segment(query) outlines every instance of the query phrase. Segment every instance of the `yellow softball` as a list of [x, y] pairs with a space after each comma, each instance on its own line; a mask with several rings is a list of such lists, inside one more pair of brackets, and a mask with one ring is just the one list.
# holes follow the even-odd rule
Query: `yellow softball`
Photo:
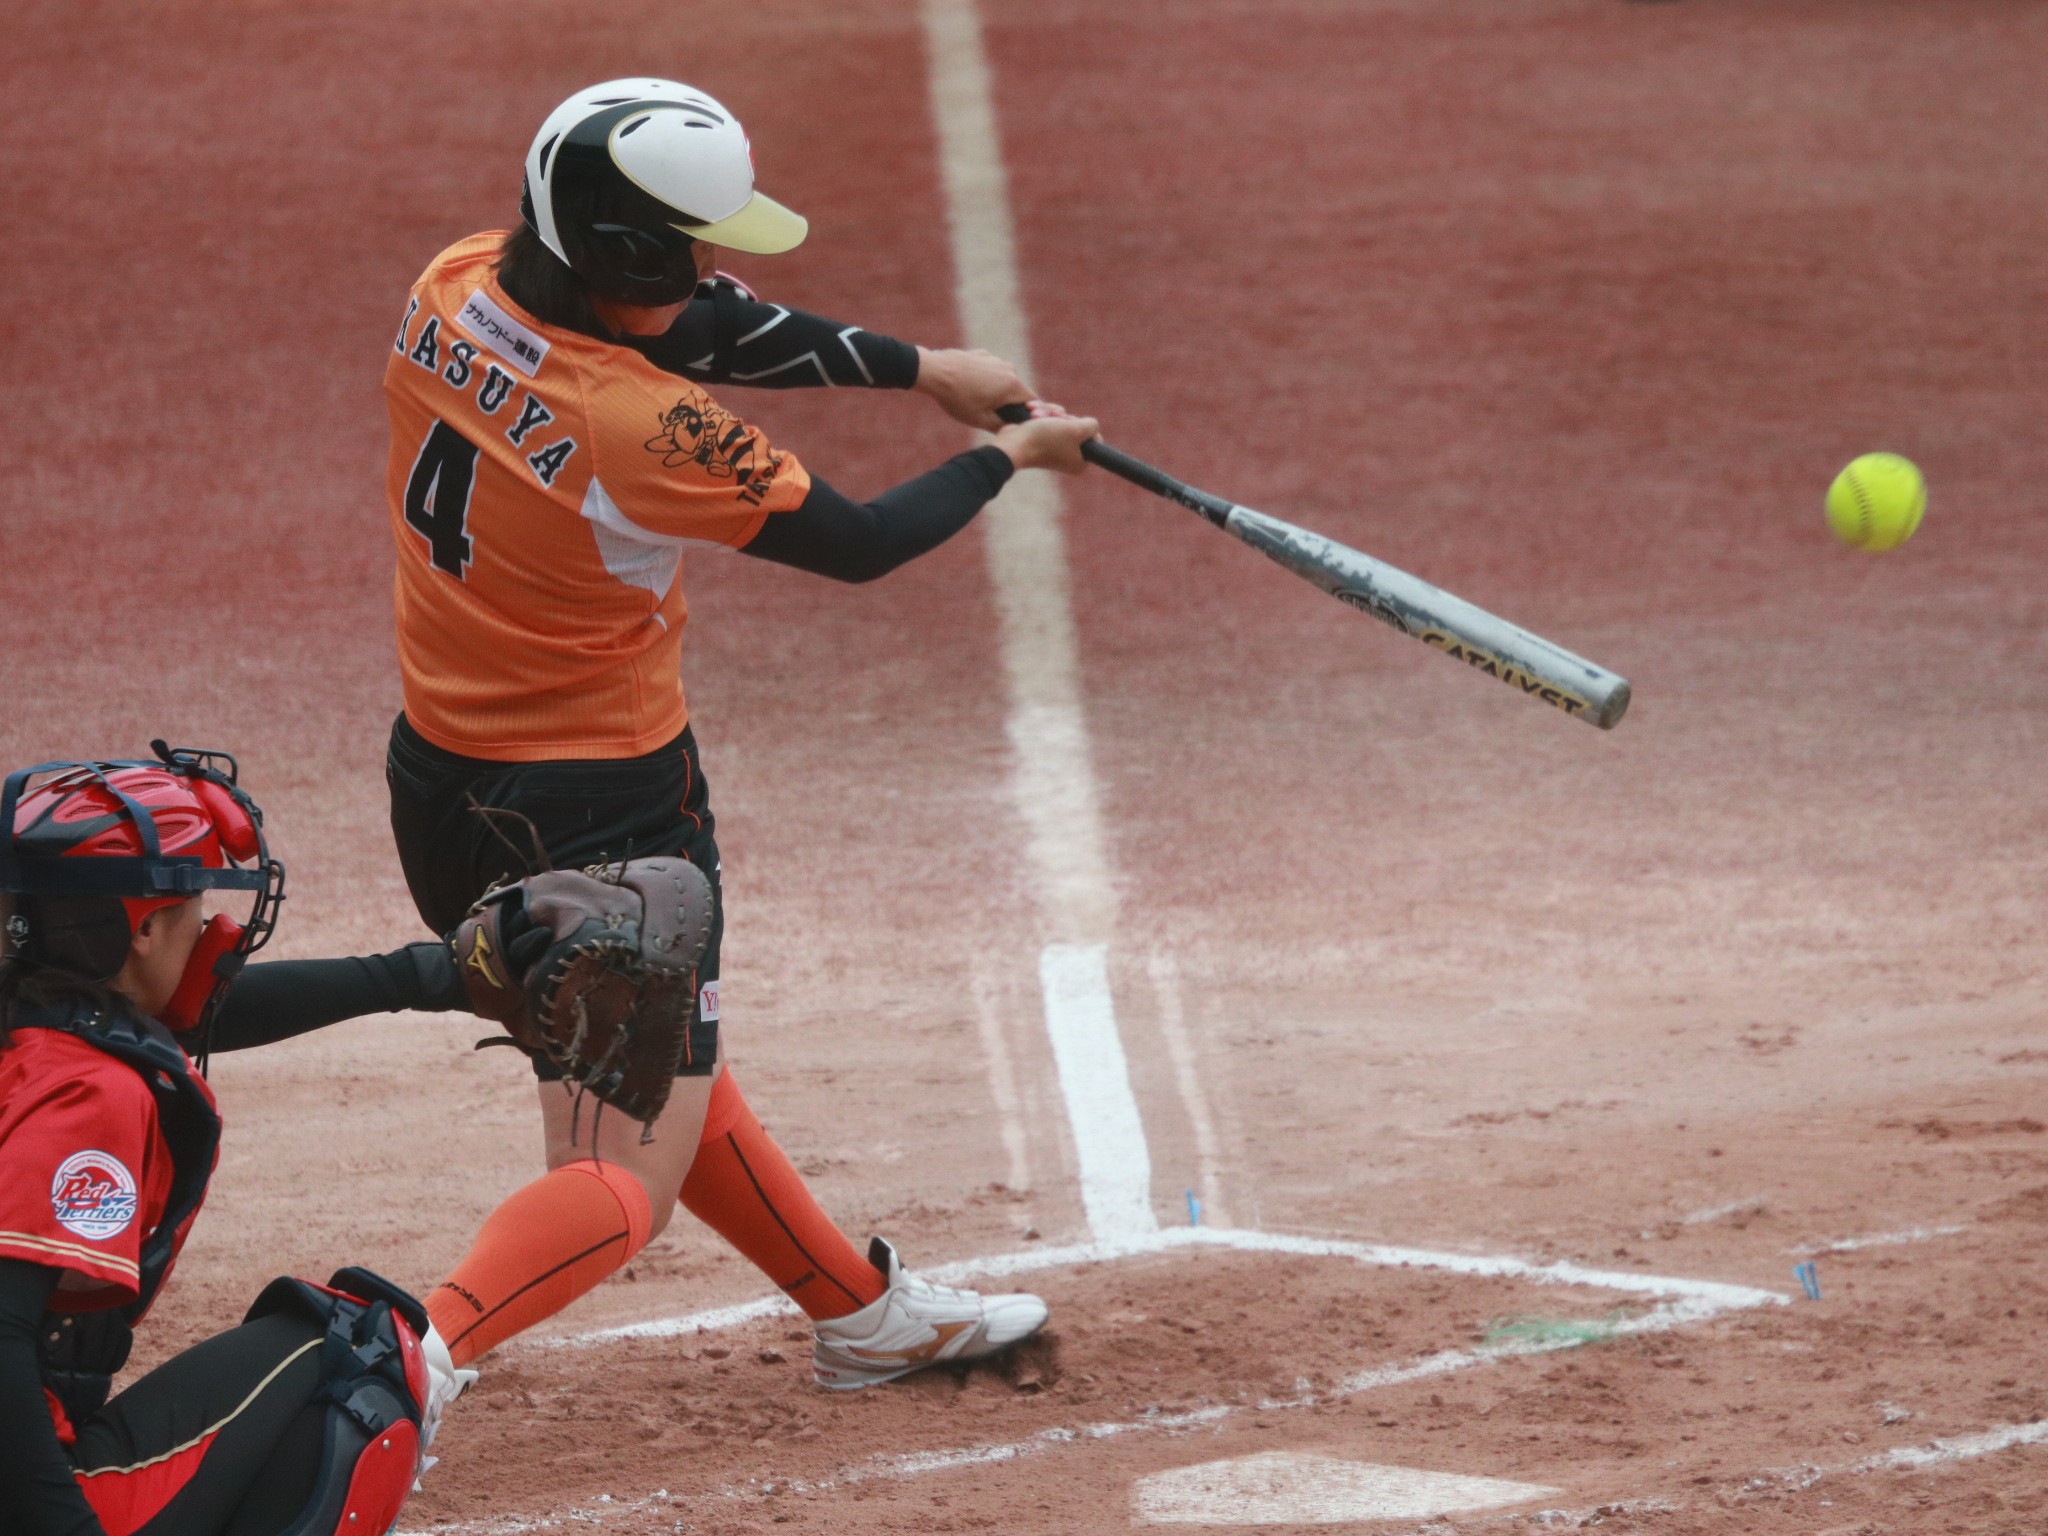
[[1856, 458], [1837, 475], [1826, 496], [1826, 514], [1830, 528], [1844, 542], [1869, 552], [1889, 551], [1906, 541], [1920, 525], [1927, 503], [1926, 485], [1919, 468], [1903, 456], [1887, 453], [1871, 453]]

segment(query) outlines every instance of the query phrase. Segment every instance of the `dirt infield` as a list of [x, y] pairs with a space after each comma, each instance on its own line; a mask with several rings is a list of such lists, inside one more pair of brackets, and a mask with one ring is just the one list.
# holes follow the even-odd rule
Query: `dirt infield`
[[[752, 560], [693, 561], [685, 667], [727, 861], [726, 1046], [751, 1098], [849, 1231], [890, 1235], [913, 1266], [1000, 1259], [1053, 1303], [1050, 1335], [1008, 1364], [839, 1398], [810, 1386], [804, 1331], [779, 1314], [653, 1338], [562, 1339], [755, 1301], [760, 1278], [687, 1219], [539, 1338], [490, 1358], [403, 1530], [1126, 1532], [1152, 1474], [1279, 1451], [1539, 1486], [1540, 1499], [1346, 1529], [2017, 1536], [2048, 1530], [2048, 979], [2039, 932], [2048, 870], [2048, 530], [2041, 252], [2048, 249], [2048, 6], [2010, 1], [1178, 0], [988, 2], [982, 10], [1040, 387], [1191, 480], [1373, 552], [1628, 674], [1638, 702], [1611, 737], [1569, 722], [1348, 613], [1177, 510], [1098, 476], [1068, 486], [1065, 525], [1086, 712], [1119, 908], [1107, 969], [1163, 1228], [1246, 1238], [1036, 1260], [1091, 1239], [1039, 988], [1040, 927], [1019, 818], [998, 617], [977, 533], [871, 588], [841, 589]], [[418, 936], [383, 822], [382, 740], [396, 706], [378, 378], [407, 284], [437, 248], [514, 216], [517, 155], [548, 105], [587, 80], [642, 70], [694, 79], [746, 114], [763, 183], [814, 221], [802, 251], [740, 269], [773, 297], [934, 345], [960, 337], [918, 5], [778, 0], [705, 18], [683, 7], [168, 5], [146, 29], [35, 0], [0, 22], [0, 121], [13, 144], [0, 594], [8, 656], [5, 758], [136, 752], [154, 734], [238, 751], [292, 873], [280, 954], [383, 948]], [[232, 1319], [269, 1275], [357, 1261], [426, 1287], [540, 1159], [531, 1087], [461, 1019], [368, 1021], [215, 1065], [229, 1132], [210, 1210], [136, 1355], [139, 1368]], [[842, 489], [872, 495], [960, 444], [922, 400], [731, 395]], [[1920, 462], [1933, 505], [1911, 546], [1873, 559], [1829, 539], [1818, 503], [1839, 464], [1875, 448]], [[1431, 1254], [1420, 1268], [1360, 1260], [1359, 1244]], [[1611, 1277], [1553, 1284], [1495, 1259]]]

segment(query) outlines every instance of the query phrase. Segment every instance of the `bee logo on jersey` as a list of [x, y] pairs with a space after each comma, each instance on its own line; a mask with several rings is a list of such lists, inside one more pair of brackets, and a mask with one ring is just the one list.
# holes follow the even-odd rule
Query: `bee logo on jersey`
[[133, 1222], [138, 1204], [133, 1176], [120, 1160], [100, 1150], [90, 1149], [73, 1154], [58, 1167], [51, 1186], [51, 1201], [57, 1221], [71, 1232], [88, 1239], [103, 1240], [117, 1236]]
[[693, 462], [713, 479], [733, 481], [742, 502], [758, 506], [783, 465], [780, 453], [757, 454], [758, 437], [752, 428], [705, 396], [680, 398], [661, 418], [661, 433], [645, 442], [647, 451], [661, 456], [664, 467], [676, 469]]

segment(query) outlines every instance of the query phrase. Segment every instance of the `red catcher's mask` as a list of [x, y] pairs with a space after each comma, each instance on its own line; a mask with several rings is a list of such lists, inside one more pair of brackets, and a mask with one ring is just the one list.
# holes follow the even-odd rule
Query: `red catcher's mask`
[[161, 1021], [181, 1034], [203, 1029], [247, 957], [269, 939], [283, 892], [284, 869], [268, 852], [259, 808], [238, 786], [235, 759], [222, 752], [171, 748], [156, 740], [157, 761], [52, 762], [9, 774], [0, 802], [0, 890], [15, 897], [4, 935], [6, 956], [103, 982], [119, 972], [139, 924], [152, 912], [213, 889], [253, 891], [253, 908], [244, 923], [216, 914], [207, 924]]

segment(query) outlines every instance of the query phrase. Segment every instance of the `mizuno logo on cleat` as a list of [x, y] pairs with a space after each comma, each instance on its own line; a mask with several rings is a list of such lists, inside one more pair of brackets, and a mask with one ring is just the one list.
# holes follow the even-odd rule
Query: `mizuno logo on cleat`
[[845, 1353], [867, 1360], [892, 1363], [901, 1362], [912, 1366], [932, 1363], [954, 1339], [977, 1326], [973, 1320], [933, 1324], [934, 1338], [927, 1343], [913, 1348], [893, 1351], [864, 1349], [854, 1346], [842, 1346]]

